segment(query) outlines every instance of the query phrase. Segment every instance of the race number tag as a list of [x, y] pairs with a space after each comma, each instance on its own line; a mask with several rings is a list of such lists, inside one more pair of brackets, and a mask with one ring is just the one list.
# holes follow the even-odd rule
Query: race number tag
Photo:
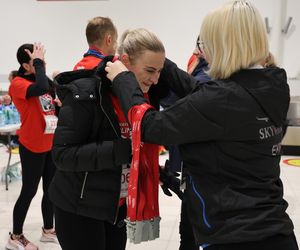
[[54, 115], [44, 115], [45, 124], [46, 124], [44, 132], [46, 134], [53, 134], [57, 126], [57, 124], [58, 118]]
[[121, 189], [120, 198], [126, 198], [128, 193], [128, 187], [130, 172], [130, 168], [128, 168], [128, 164], [123, 164], [122, 167], [121, 184]]

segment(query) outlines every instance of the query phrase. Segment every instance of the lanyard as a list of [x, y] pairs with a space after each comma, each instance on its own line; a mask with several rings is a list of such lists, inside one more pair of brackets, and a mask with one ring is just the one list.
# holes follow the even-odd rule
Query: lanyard
[[84, 57], [88, 56], [92, 56], [96, 57], [100, 59], [104, 59], [105, 57], [102, 53], [98, 51], [93, 49], [89, 49], [84, 55]]

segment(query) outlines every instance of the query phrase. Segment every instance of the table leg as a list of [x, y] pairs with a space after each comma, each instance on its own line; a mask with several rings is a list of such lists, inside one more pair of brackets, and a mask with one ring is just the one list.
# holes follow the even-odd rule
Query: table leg
[[8, 175], [10, 166], [11, 156], [12, 152], [11, 154], [11, 136], [12, 135], [8, 134], [8, 142], [7, 146], [9, 155], [6, 169], [5, 174], [5, 180], [6, 190], [8, 190]]

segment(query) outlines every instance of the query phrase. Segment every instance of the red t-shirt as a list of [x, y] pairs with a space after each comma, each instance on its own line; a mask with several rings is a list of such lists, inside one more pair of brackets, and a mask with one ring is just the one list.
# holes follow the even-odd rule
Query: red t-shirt
[[[73, 70], [88, 69], [92, 69], [98, 65], [101, 61], [102, 59], [98, 57], [92, 55], [88, 55], [84, 57], [74, 66]], [[106, 56], [100, 50], [93, 46], [89, 48], [89, 50], [93, 50], [104, 56]]]
[[21, 143], [23, 145], [32, 152], [39, 153], [50, 151], [52, 147], [53, 134], [44, 134], [46, 124], [44, 116], [51, 115], [55, 115], [55, 110], [53, 100], [49, 94], [45, 94], [41, 96], [37, 97], [31, 97], [26, 99], [26, 95], [27, 89], [32, 83], [32, 82], [21, 77], [15, 77], [12, 82], [9, 88], [9, 93], [12, 98], [13, 102], [17, 109], [20, 115], [21, 125], [20, 129], [16, 132], [19, 136], [19, 140]]
[[[125, 117], [125, 116], [122, 111], [121, 108], [119, 101], [115, 95], [114, 97], [111, 93], [110, 96], [110, 98], [112, 102], [114, 109], [115, 113], [116, 113], [121, 131], [121, 137], [124, 138], [129, 138], [131, 137], [130, 132], [130, 128]], [[125, 205], [126, 200], [125, 198], [121, 198], [119, 201], [119, 206], [122, 206], [124, 203]]]
[[92, 69], [98, 65], [102, 59], [96, 57], [91, 55], [84, 57], [74, 66], [73, 70], [88, 69]]

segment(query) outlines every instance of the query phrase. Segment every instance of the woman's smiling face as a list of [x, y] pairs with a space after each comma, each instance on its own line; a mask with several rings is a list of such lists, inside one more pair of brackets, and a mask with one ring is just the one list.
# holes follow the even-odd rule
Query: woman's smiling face
[[126, 55], [127, 60], [122, 60], [128, 69], [129, 70], [133, 72], [138, 81], [139, 85], [143, 92], [143, 93], [147, 93], [149, 89], [153, 84], [157, 84], [160, 74], [164, 64], [165, 58], [165, 53], [161, 52], [155, 52], [148, 50], [146, 50], [132, 61], [128, 59], [128, 55]]

